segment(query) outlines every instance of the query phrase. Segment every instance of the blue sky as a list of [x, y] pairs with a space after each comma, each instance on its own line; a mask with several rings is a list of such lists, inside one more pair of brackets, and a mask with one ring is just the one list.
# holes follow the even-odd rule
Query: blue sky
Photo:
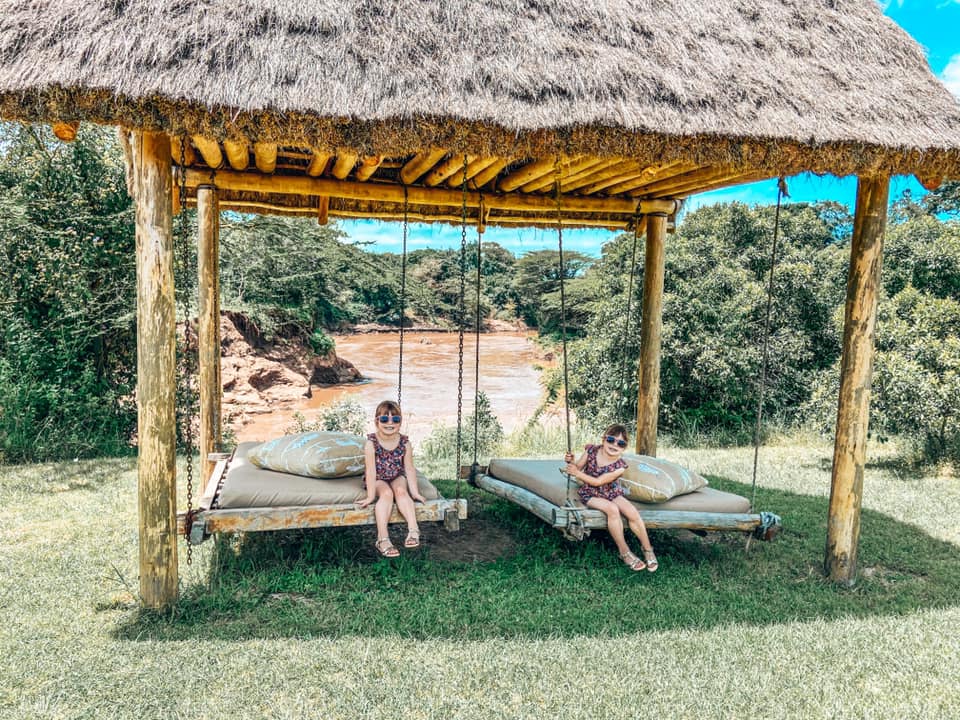
[[[880, 3], [886, 14], [908, 32], [925, 50], [931, 69], [956, 96], [960, 99], [960, 0], [892, 0]], [[835, 200], [853, 208], [856, 183], [855, 178], [822, 177], [807, 174], [788, 179], [791, 201]], [[345, 221], [340, 224], [352, 240], [373, 243], [368, 249], [398, 252], [402, 242], [402, 229], [399, 223], [384, 223], [376, 221]], [[517, 254], [556, 247], [556, 233], [552, 230], [491, 228], [484, 235], [484, 242], [497, 242]], [[769, 204], [776, 200], [776, 180], [730, 188], [693, 197], [687, 205], [688, 209], [718, 202], [738, 201], [750, 204]], [[442, 224], [411, 224], [408, 236], [408, 248], [413, 249], [427, 247], [460, 247], [460, 228]], [[602, 244], [614, 237], [615, 233], [599, 230], [571, 230], [564, 231], [564, 248], [597, 255]], [[898, 199], [907, 188], [917, 197], [925, 192], [913, 177], [894, 177], [891, 182], [891, 200]], [[472, 239], [476, 230], [471, 229], [468, 237]]]

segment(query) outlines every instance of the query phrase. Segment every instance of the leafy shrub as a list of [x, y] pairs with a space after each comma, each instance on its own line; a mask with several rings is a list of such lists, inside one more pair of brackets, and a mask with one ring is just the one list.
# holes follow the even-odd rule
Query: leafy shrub
[[[482, 391], [478, 393], [476, 410], [465, 417], [462, 424], [461, 439], [461, 461], [466, 464], [472, 461], [474, 453], [474, 421], [477, 425], [477, 441], [476, 446], [478, 458], [487, 458], [497, 453], [504, 438], [504, 431], [501, 423], [493, 413], [488, 397]], [[456, 456], [457, 428], [438, 424], [434, 426], [430, 435], [420, 444], [419, 452], [428, 462]]]
[[317, 328], [311, 335], [309, 339], [309, 343], [314, 353], [321, 356], [327, 355], [335, 350], [335, 341], [321, 328]]
[[285, 428], [284, 432], [288, 434], [305, 432], [320, 431], [346, 432], [360, 435], [364, 435], [368, 422], [367, 413], [361, 404], [354, 400], [344, 399], [320, 409], [315, 419], [310, 422], [300, 411], [294, 414], [294, 424]]

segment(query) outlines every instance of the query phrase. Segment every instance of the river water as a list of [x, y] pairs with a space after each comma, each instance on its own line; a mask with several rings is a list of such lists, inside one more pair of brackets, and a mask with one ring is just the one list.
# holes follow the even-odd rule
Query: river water
[[[280, 436], [292, 424], [294, 412], [302, 412], [309, 421], [315, 419], [318, 409], [342, 399], [351, 399], [360, 403], [372, 418], [376, 405], [384, 399], [396, 399], [399, 352], [399, 333], [367, 333], [335, 336], [337, 354], [355, 365], [365, 378], [365, 382], [312, 389], [312, 397], [258, 417], [237, 431], [238, 440], [261, 440]], [[402, 399], [404, 418], [403, 431], [416, 443], [429, 435], [435, 423], [455, 425], [457, 414], [458, 333], [406, 332], [404, 338]], [[515, 332], [481, 334], [479, 386], [489, 399], [494, 413], [508, 433], [529, 420], [544, 397], [537, 364], [543, 364], [532, 334]], [[464, 335], [463, 417], [472, 412], [475, 386], [475, 336]]]

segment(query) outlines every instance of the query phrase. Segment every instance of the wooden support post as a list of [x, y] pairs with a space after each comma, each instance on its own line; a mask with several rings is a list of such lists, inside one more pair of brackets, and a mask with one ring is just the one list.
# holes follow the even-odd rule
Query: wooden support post
[[198, 312], [199, 406], [199, 451], [203, 478], [209, 477], [215, 464], [207, 458], [210, 453], [219, 451], [221, 443], [221, 406], [222, 390], [220, 357], [221, 353], [219, 289], [219, 203], [216, 188], [211, 186], [200, 186], [197, 190], [197, 205], [199, 230], [198, 251], [198, 291], [199, 297]]
[[638, 375], [638, 387], [636, 453], [656, 456], [657, 432], [660, 392], [660, 360], [661, 346], [662, 300], [664, 284], [664, 243], [667, 218], [666, 214], [652, 214], [647, 217], [645, 262], [641, 322], [641, 345]]
[[137, 131], [133, 133], [131, 146], [133, 182], [136, 203], [137, 319], [138, 485], [140, 595], [142, 604], [149, 608], [164, 608], [177, 600], [178, 572], [176, 521], [175, 339], [176, 333], [173, 268], [171, 147], [169, 138], [163, 134]]
[[861, 178], [858, 182], [856, 205], [847, 288], [839, 397], [829, 505], [825, 571], [832, 581], [852, 585], [855, 581], [863, 478], [866, 450], [878, 289], [880, 278], [883, 236], [886, 222], [889, 186], [889, 178]]

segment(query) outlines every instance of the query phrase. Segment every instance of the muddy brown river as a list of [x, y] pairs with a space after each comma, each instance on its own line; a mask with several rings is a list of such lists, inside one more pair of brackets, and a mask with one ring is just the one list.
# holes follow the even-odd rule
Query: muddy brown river
[[[257, 417], [237, 432], [239, 441], [276, 438], [293, 423], [293, 414], [299, 411], [312, 421], [318, 409], [345, 398], [357, 401], [372, 415], [380, 400], [396, 398], [399, 349], [399, 333], [371, 333], [335, 336], [337, 354], [355, 365], [367, 380], [361, 383], [313, 389], [312, 397]], [[402, 399], [405, 431], [415, 443], [429, 435], [435, 423], [455, 425], [457, 413], [458, 337], [456, 333], [406, 332], [404, 342]], [[539, 406], [543, 395], [537, 363], [542, 364], [531, 334], [515, 332], [481, 334], [479, 387], [488, 397], [494, 412], [508, 433], [528, 420]], [[466, 335], [464, 341], [463, 418], [472, 411], [475, 385], [474, 336]]]

